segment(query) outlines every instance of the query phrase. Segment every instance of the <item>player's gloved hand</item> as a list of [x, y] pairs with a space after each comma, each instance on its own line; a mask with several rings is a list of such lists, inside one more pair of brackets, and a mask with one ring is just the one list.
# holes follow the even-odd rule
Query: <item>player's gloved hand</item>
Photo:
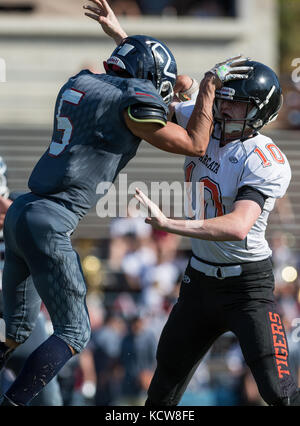
[[216, 76], [219, 81], [222, 85], [226, 82], [232, 80], [247, 79], [249, 73], [254, 67], [242, 65], [250, 59], [239, 55], [239, 56], [233, 57], [215, 65], [208, 73], [211, 73]]

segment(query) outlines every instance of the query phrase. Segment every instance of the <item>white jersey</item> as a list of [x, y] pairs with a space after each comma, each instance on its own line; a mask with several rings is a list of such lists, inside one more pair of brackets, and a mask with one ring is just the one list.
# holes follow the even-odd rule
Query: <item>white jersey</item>
[[[204, 218], [207, 219], [231, 213], [239, 189], [244, 186], [249, 186], [258, 190], [267, 197], [261, 214], [243, 241], [209, 241], [192, 238], [192, 251], [198, 258], [214, 263], [238, 263], [264, 260], [272, 254], [265, 237], [265, 233], [268, 217], [275, 204], [275, 199], [284, 197], [291, 178], [291, 170], [287, 158], [272, 141], [269, 137], [259, 134], [242, 142], [237, 140], [220, 147], [219, 141], [211, 137], [206, 153], [203, 157], [186, 157], [185, 164], [185, 180], [192, 183], [192, 188], [196, 182], [204, 182]], [[185, 127], [193, 110], [194, 101], [188, 101], [177, 105], [175, 111], [178, 124]], [[200, 195], [193, 193], [192, 198], [195, 206], [195, 198]]]

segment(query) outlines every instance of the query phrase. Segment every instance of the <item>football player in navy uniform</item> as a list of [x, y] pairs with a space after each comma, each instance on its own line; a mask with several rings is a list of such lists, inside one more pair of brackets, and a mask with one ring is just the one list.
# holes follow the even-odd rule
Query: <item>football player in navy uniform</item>
[[[41, 311], [38, 316], [35, 326], [31, 334], [24, 344], [17, 348], [10, 358], [7, 366], [15, 375], [21, 370], [23, 364], [32, 351], [37, 347], [45, 340], [49, 337], [46, 327], [46, 319], [44, 313]], [[5, 246], [3, 238], [3, 225], [5, 216], [8, 209], [14, 200], [21, 195], [21, 192], [10, 192], [8, 187], [6, 174], [7, 168], [6, 164], [0, 156], [0, 318], [2, 318], [3, 307], [2, 288], [2, 275], [4, 264]], [[62, 398], [59, 385], [56, 376], [30, 403], [30, 405], [42, 405], [53, 406], [62, 405]], [[0, 375], [0, 392], [6, 391], [7, 382], [3, 378], [3, 369]], [[30, 281], [31, 277], [28, 278]]]
[[[42, 299], [53, 322], [54, 333], [29, 356], [22, 371], [2, 399], [2, 405], [27, 405], [56, 374], [73, 355], [82, 351], [90, 337], [90, 324], [85, 300], [86, 288], [78, 255], [72, 247], [71, 236], [79, 221], [98, 200], [96, 190], [99, 182], [113, 182], [119, 173], [134, 156], [142, 139], [162, 150], [183, 155], [198, 156], [205, 153], [212, 129], [212, 110], [216, 87], [221, 88], [222, 82], [216, 74], [208, 75], [203, 81], [195, 107], [186, 129], [167, 121], [168, 106], [172, 99], [177, 72], [176, 63], [172, 53], [164, 43], [151, 37], [138, 35], [123, 39], [105, 63], [106, 74], [94, 74], [87, 70], [82, 71], [67, 81], [60, 90], [56, 101], [52, 141], [32, 172], [28, 185], [31, 192], [18, 198], [9, 209], [6, 215], [4, 227], [5, 249], [5, 261], [3, 277], [4, 316], [6, 324], [6, 341], [0, 344], [0, 367], [2, 367], [14, 349], [28, 338], [36, 322]], [[250, 67], [243, 67], [244, 59], [239, 57], [230, 62], [226, 78], [246, 79]], [[93, 1], [99, 9], [109, 11], [107, 1]], [[31, 274], [32, 280], [26, 280]]]

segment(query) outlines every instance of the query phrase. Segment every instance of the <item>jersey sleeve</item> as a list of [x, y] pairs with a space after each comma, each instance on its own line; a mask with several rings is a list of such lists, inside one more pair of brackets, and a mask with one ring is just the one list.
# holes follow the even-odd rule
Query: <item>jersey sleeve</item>
[[[273, 159], [268, 150], [256, 147], [248, 156], [245, 162], [244, 168], [239, 182], [238, 189], [247, 186], [252, 187], [267, 197], [277, 198], [281, 198], [285, 195], [291, 179], [291, 170], [286, 156], [281, 152], [282, 156], [279, 163], [278, 159]], [[265, 156], [265, 160], [264, 162], [261, 155]], [[266, 161], [266, 155], [270, 159]]]
[[175, 107], [175, 115], [177, 122], [181, 127], [186, 128], [187, 125], [194, 108], [195, 103], [194, 99], [190, 101], [182, 102], [177, 104]]
[[132, 79], [128, 79], [128, 83], [127, 90], [123, 94], [120, 104], [120, 112], [134, 105], [147, 105], [156, 107], [164, 111], [167, 116], [168, 112], [168, 107], [163, 101], [161, 97], [155, 89], [153, 85], [150, 81], [144, 80]]

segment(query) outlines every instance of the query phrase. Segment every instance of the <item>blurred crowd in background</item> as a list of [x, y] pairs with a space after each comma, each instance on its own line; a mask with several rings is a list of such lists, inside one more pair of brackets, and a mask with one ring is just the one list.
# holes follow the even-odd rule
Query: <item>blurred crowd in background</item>
[[[92, 328], [92, 337], [86, 350], [67, 364], [58, 376], [64, 405], [99, 405], [104, 406], [131, 405], [143, 405], [146, 397], [146, 393], [156, 365], [155, 355], [159, 337], [171, 309], [178, 297], [180, 284], [190, 252], [180, 250], [180, 237], [162, 232], [154, 231], [140, 218], [121, 218], [112, 220], [109, 240], [92, 247], [88, 241], [73, 242], [81, 256], [88, 287], [87, 303], [90, 315]], [[245, 364], [238, 342], [234, 335], [228, 331], [216, 341], [198, 368], [183, 397], [180, 405], [192, 406], [201, 405], [221, 406], [226, 405], [264, 405], [250, 371]], [[276, 287], [275, 293], [286, 329], [290, 352], [290, 364], [296, 378], [300, 377], [300, 353], [299, 349], [300, 329], [299, 280], [297, 273], [300, 257], [293, 248], [293, 236], [281, 231], [273, 234], [270, 243], [273, 250], [273, 258]]]

